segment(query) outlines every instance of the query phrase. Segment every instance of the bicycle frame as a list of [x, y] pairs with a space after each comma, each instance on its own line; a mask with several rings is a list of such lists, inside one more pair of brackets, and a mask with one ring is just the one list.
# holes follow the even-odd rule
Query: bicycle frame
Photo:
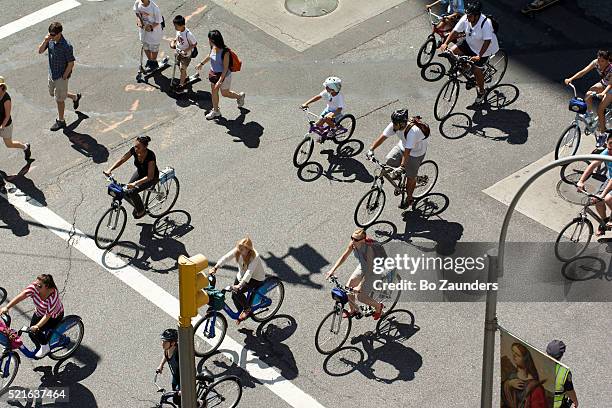
[[[337, 134], [341, 134], [346, 132], [349, 130], [338, 124], [335, 128], [330, 128], [328, 125], [322, 128], [315, 125], [316, 121], [312, 120], [308, 120], [309, 124], [309, 134], [315, 133], [319, 135], [324, 139], [335, 136]], [[308, 119], [308, 115], [315, 117], [317, 120], [321, 119], [321, 116], [316, 114], [311, 111], [307, 109], [303, 109]], [[343, 118], [343, 114], [334, 121], [338, 122]], [[332, 135], [329, 134], [332, 133]]]
[[[70, 342], [69, 338], [63, 335], [63, 333], [73, 326], [64, 325], [65, 321], [61, 321], [56, 328], [44, 330], [45, 334], [50, 335], [49, 346], [51, 350], [57, 349], [63, 347]], [[5, 346], [5, 350], [2, 354], [2, 358], [6, 357], [6, 356], [19, 350], [24, 356], [30, 359], [36, 359], [35, 356], [41, 346], [37, 345], [35, 349], [31, 350], [23, 343], [19, 348], [15, 349], [10, 348], [10, 344], [4, 335], [0, 335], [2, 340], [3, 340], [1, 344]], [[29, 332], [29, 328], [25, 327], [17, 332], [20, 339], [22, 334]], [[4, 319], [6, 326], [10, 328], [11, 319], [7, 315], [8, 319]], [[6, 363], [6, 367], [0, 367], [3, 373], [8, 366], [10, 359]], [[6, 345], [5, 343], [4, 339], [6, 339]], [[0, 371], [0, 376], [2, 375]]]
[[388, 175], [393, 168], [392, 167], [382, 163], [373, 157], [369, 160], [379, 166], [379, 172], [375, 175], [373, 184], [371, 188], [373, 189], [378, 188], [382, 189], [385, 178], [393, 186], [396, 192], [401, 193], [402, 187], [405, 183], [405, 174], [402, 175], [402, 178], [399, 183]]
[[[577, 126], [579, 126], [581, 122], [584, 126], [584, 131], [585, 135], [588, 135], [594, 133], [598, 126], [599, 118], [595, 121], [593, 121], [590, 125], [586, 120], [584, 115], [576, 112], [575, 118], [570, 124]], [[605, 111], [604, 118], [606, 125], [608, 121], [612, 121], [612, 105], [607, 107]], [[574, 94], [574, 98], [577, 98], [577, 91], [575, 87], [571, 82], [567, 85], [572, 88]], [[594, 94], [592, 98], [599, 100]]]

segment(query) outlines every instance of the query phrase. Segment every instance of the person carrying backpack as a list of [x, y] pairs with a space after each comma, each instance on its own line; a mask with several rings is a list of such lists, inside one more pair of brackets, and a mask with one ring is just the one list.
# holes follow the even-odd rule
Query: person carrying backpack
[[232, 77], [232, 72], [238, 71], [240, 63], [236, 56], [225, 44], [222, 34], [217, 30], [211, 30], [208, 34], [209, 43], [211, 48], [210, 52], [201, 63], [196, 66], [196, 70], [201, 70], [204, 65], [210, 61], [211, 67], [208, 76], [211, 86], [211, 92], [213, 108], [206, 116], [206, 120], [211, 120], [221, 116], [219, 105], [219, 90], [224, 97], [236, 100], [239, 108], [243, 106], [246, 94], [244, 92], [236, 93], [230, 89]]
[[379, 146], [389, 137], [394, 135], [399, 138], [399, 143], [393, 147], [386, 157], [386, 164], [397, 168], [391, 172], [390, 177], [395, 178], [399, 178], [404, 171], [407, 177], [405, 199], [400, 203], [399, 208], [404, 209], [409, 207], [413, 201], [413, 195], [416, 185], [416, 177], [420, 166], [426, 154], [430, 132], [429, 126], [420, 120], [420, 117], [409, 117], [407, 109], [400, 109], [393, 112], [391, 116], [391, 123], [389, 123], [380, 136], [373, 142], [368, 151], [367, 156], [372, 158], [375, 149]]

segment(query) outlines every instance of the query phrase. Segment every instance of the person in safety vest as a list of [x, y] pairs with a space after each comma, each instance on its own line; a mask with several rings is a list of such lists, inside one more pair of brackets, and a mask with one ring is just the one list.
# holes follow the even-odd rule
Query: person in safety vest
[[[555, 379], [554, 408], [568, 408], [572, 406], [578, 407], [578, 402], [575, 390], [574, 390], [571, 373], [569, 369], [561, 365], [557, 365], [555, 369]], [[557, 360], [561, 359], [566, 349], [565, 344], [560, 340], [552, 340], [548, 345], [546, 349], [547, 354]]]

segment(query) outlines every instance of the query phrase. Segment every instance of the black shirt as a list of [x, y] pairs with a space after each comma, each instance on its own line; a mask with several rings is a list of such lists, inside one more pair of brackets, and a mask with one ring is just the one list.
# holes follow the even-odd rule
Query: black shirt
[[159, 171], [156, 164], [156, 157], [153, 151], [147, 149], [145, 157], [142, 163], [138, 160], [138, 156], [134, 147], [130, 148], [130, 153], [134, 158], [134, 164], [137, 169], [138, 174], [140, 178], [148, 177], [148, 170], [149, 162], [154, 162], [155, 168], [154, 179], [159, 179]]
[[[6, 116], [5, 108], [4, 105], [6, 101], [10, 101], [11, 99], [10, 95], [6, 92], [5, 92], [4, 96], [0, 99], [0, 126], [4, 120]], [[9, 118], [8, 121], [6, 125], [7, 127], [12, 124], [12, 119], [9, 114]]]

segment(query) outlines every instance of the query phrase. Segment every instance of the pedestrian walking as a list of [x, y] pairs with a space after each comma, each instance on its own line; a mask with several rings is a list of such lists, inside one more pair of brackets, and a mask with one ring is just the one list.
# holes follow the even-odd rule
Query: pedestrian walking
[[[572, 402], [575, 408], [578, 408], [578, 400], [573, 386], [572, 375], [569, 369], [561, 365], [557, 365], [555, 369], [555, 384], [554, 401], [553, 408], [568, 408], [572, 406]], [[559, 340], [552, 340], [547, 346], [546, 351], [548, 355], [559, 361], [565, 353], [566, 347], [563, 341]]]
[[211, 91], [213, 108], [206, 116], [207, 121], [221, 116], [219, 105], [219, 90], [224, 97], [236, 100], [238, 107], [243, 107], [246, 95], [244, 92], [236, 93], [230, 89], [232, 78], [231, 64], [230, 57], [231, 53], [229, 48], [225, 44], [222, 34], [217, 30], [211, 30], [208, 34], [209, 44], [211, 49], [209, 54], [201, 63], [196, 66], [196, 70], [201, 70], [204, 65], [210, 61], [211, 67], [208, 77], [211, 84]]
[[139, 36], [144, 51], [147, 57], [147, 61], [145, 65], [145, 69], [150, 70], [156, 70], [159, 66], [157, 59], [159, 49], [163, 34], [162, 31], [162, 16], [159, 8], [153, 1], [147, 0], [136, 0], [133, 9], [137, 17], [137, 26], [139, 29]]
[[4, 77], [0, 76], [0, 134], [7, 148], [18, 148], [24, 150], [25, 160], [28, 161], [31, 157], [31, 153], [30, 144], [12, 140], [12, 131], [13, 127], [11, 114], [12, 104], [11, 98], [7, 91], [8, 89]]
[[58, 112], [58, 117], [49, 130], [56, 131], [60, 129], [65, 128], [66, 124], [64, 116], [66, 98], [72, 99], [74, 111], [78, 109], [80, 100], [82, 96], [79, 92], [75, 94], [68, 91], [68, 82], [74, 66], [75, 60], [72, 46], [64, 37], [62, 33], [63, 28], [60, 22], [54, 22], [49, 25], [48, 33], [39, 47], [38, 52], [41, 54], [48, 50], [49, 72], [48, 85], [50, 95], [56, 100]]

